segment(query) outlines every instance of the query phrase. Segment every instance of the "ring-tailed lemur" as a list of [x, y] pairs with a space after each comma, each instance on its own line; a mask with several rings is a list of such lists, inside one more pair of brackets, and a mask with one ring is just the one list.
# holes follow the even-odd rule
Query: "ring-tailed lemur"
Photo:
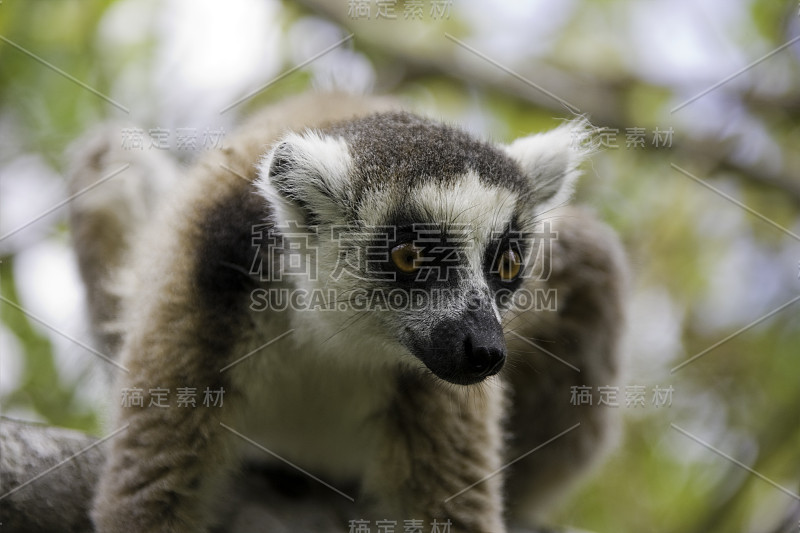
[[[130, 163], [122, 174], [75, 200], [71, 217], [82, 272], [88, 287], [96, 330], [108, 351], [119, 352], [120, 369], [113, 400], [137, 392], [140, 401], [116, 408], [116, 426], [127, 428], [112, 440], [92, 514], [98, 532], [205, 532], [218, 516], [213, 505], [246, 449], [257, 450], [266, 461], [279, 457], [331, 483], [353, 481], [378, 518], [450, 521], [452, 531], [504, 533], [507, 522], [533, 519], [597, 456], [614, 424], [607, 409], [569, 405], [572, 385], [611, 385], [616, 377], [624, 261], [614, 233], [580, 210], [559, 207], [568, 200], [585, 150], [578, 144], [586, 125], [573, 123], [502, 146], [478, 140], [455, 128], [398, 110], [389, 101], [340, 95], [308, 95], [278, 104], [252, 119], [222, 149], [210, 153], [171, 187], [176, 168], [158, 151], [123, 151], [108, 130], [87, 144], [72, 171], [75, 191]], [[219, 406], [200, 405], [203, 391], [225, 392]], [[191, 405], [185, 398], [190, 390], [199, 396]], [[555, 442], [528, 453], [558, 435]]]

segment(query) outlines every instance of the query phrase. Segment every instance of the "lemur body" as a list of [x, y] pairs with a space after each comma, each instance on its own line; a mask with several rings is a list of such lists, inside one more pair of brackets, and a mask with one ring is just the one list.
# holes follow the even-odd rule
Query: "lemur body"
[[[552, 221], [558, 237], [547, 248], [512, 236], [537, 231], [569, 197], [582, 155], [568, 126], [503, 147], [481, 142], [451, 127], [397, 111], [389, 100], [308, 94], [270, 108], [247, 123], [225, 149], [209, 154], [167, 193], [157, 214], [130, 208], [132, 194], [142, 200], [154, 196], [152, 181], [174, 175], [174, 168], [156, 152], [135, 157], [102, 137], [89, 143], [73, 172], [76, 190], [131, 161], [128, 182], [79, 199], [72, 208], [76, 243], [100, 338], [128, 372], [120, 372], [115, 391], [142, 389], [145, 407], [119, 407], [115, 425], [128, 428], [112, 441], [106, 468], [97, 491], [93, 516], [98, 531], [204, 532], [215, 521], [214, 501], [244, 455], [255, 454], [268, 463], [286, 461], [329, 482], [355, 482], [378, 518], [451, 520], [453, 531], [506, 532], [505, 507], [514, 521], [532, 518], [597, 455], [613, 426], [606, 411], [569, 406], [570, 384], [612, 384], [616, 376], [624, 263], [614, 235], [578, 210], [563, 210]], [[225, 390], [223, 404], [217, 408], [150, 407], [153, 389]], [[258, 296], [281, 290], [329, 295], [322, 308], [273, 311]], [[502, 295], [554, 287], [559, 311], [519, 310]], [[513, 466], [505, 498], [499, 470], [506, 463], [578, 423], [582, 425]], [[372, 300], [365, 310], [354, 310], [355, 297], [393, 293], [403, 305], [390, 310]], [[412, 294], [432, 294], [435, 288], [445, 295], [437, 304], [410, 309]], [[315, 254], [298, 256], [301, 270], [289, 271], [294, 249], [310, 244]], [[553, 265], [548, 279], [530, 275], [536, 263]], [[424, 229], [435, 228], [433, 245], [418, 237]], [[531, 339], [549, 352], [553, 358], [529, 344]]]

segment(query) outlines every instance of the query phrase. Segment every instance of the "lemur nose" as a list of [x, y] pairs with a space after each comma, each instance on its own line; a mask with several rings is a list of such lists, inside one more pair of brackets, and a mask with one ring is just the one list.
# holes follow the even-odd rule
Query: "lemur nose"
[[468, 335], [464, 342], [464, 350], [467, 361], [468, 369], [475, 377], [485, 377], [493, 375], [500, 371], [505, 361], [506, 356], [504, 347], [492, 346], [475, 345], [472, 336]]

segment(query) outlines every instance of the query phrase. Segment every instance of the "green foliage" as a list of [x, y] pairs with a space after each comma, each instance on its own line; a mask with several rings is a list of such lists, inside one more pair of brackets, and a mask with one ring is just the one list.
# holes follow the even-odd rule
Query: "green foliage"
[[784, 2], [769, 0], [754, 0], [751, 4], [752, 24], [763, 37], [776, 44], [782, 44], [782, 33], [788, 18], [800, 16], [800, 7], [794, 1]]
[[2, 399], [5, 410], [20, 406], [32, 409], [43, 416], [52, 425], [70, 427], [93, 433], [99, 429], [98, 413], [92, 407], [88, 407], [77, 399], [76, 394], [81, 381], [68, 382], [59, 373], [53, 357], [53, 346], [48, 336], [41, 331], [21, 308], [13, 277], [13, 257], [5, 257], [0, 264], [0, 293], [7, 301], [0, 308], [0, 319], [8, 330], [22, 346], [24, 354], [24, 364], [21, 380], [16, 389]]

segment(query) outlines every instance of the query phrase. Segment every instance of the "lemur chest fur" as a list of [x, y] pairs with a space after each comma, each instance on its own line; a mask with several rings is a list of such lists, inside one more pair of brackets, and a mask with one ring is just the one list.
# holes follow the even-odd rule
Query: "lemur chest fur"
[[[285, 338], [268, 347], [252, 361], [235, 370], [233, 385], [246, 392], [250, 405], [244, 423], [248, 435], [265, 448], [300, 467], [339, 479], [356, 479], [362, 475], [368, 455], [384, 421], [384, 414], [393, 398], [394, 376], [376, 372], [365, 365], [357, 365], [333, 343], [328, 346], [318, 340], [301, 340], [308, 334], [295, 330]], [[248, 458], [260, 462], [273, 463], [278, 459], [247, 443]]]

